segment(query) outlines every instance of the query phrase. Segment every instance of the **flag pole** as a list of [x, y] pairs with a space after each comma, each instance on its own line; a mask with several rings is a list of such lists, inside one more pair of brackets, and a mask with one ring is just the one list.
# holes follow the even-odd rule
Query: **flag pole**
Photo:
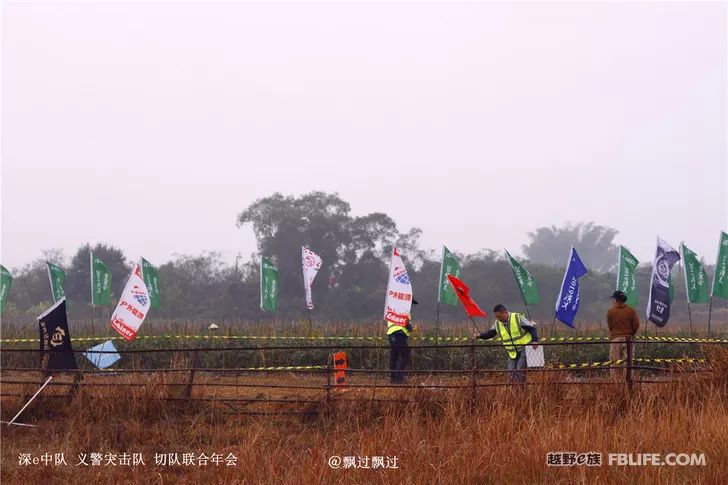
[[716, 263], [713, 276], [713, 280], [710, 288], [710, 292], [709, 309], [707, 330], [708, 332], [708, 337], [710, 337], [711, 331], [711, 327], [712, 307], [715, 285], [718, 273], [718, 263], [720, 262], [721, 248], [721, 244], [723, 239], [722, 235], [722, 231], [719, 237], [718, 248], [718, 252], [716, 256]]
[[[312, 327], [311, 312], [309, 307], [308, 298], [306, 278], [305, 272], [302, 272], [302, 278], [304, 289], [304, 298], [306, 306], [307, 311], [308, 325], [308, 337], [310, 338], [312, 335]], [[303, 261], [304, 257], [303, 254], [304, 248], [302, 245], [302, 268], [303, 266]]]
[[527, 305], [524, 297], [524, 304], [526, 311], [527, 316], [529, 321], [531, 321], [531, 318], [530, 313], [528, 307], [528, 305]]
[[691, 339], [693, 336], [693, 326], [691, 312], [691, 307], [689, 301], [688, 304], [688, 314], [689, 318], [690, 334]]
[[90, 272], [91, 294], [91, 328], [92, 336], [95, 336], [94, 323], [94, 286], [93, 281], [94, 283], [93, 259], [93, 253], [91, 248], [89, 252], [90, 254]]
[[472, 323], [475, 327], [479, 334], [481, 333], [481, 332], [474, 320], [472, 316], [469, 316], [469, 318]]
[[687, 277], [687, 273], [683, 265], [684, 257], [684, 242], [681, 242], [680, 247], [680, 258], [679, 262], [680, 266], [680, 270], [683, 275], [684, 283], [685, 283], [686, 299], [688, 310], [689, 321], [690, 331], [690, 337], [693, 338], [693, 326], [691, 314], [691, 307], [690, 302], [688, 282]]
[[263, 257], [261, 253], [260, 257], [259, 274], [260, 285], [259, 283], [260, 302], [259, 309], [260, 307], [259, 316], [259, 326], [262, 326], [263, 316], [263, 303], [264, 305], [263, 296]]
[[438, 288], [438, 292], [436, 310], [435, 335], [435, 339], [436, 345], [439, 345], [439, 335], [440, 313], [440, 298], [443, 285], [443, 274], [445, 251], [445, 247], [443, 243], [442, 255], [441, 260], [441, 264], [438, 281], [439, 283]]

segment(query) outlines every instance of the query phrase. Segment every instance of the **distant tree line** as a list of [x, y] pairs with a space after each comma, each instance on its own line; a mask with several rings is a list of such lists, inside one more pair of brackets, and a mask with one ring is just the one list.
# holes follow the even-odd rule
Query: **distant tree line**
[[[160, 265], [162, 309], [151, 312], [150, 316], [168, 319], [255, 320], [259, 318], [259, 257], [264, 256], [274, 261], [280, 273], [280, 307], [274, 318], [298, 319], [306, 316], [301, 269], [301, 245], [308, 246], [322, 257], [323, 265], [313, 285], [315, 309], [313, 315], [316, 320], [335, 320], [378, 321], [382, 314], [390, 251], [394, 243], [399, 247], [409, 271], [418, 305], [413, 309], [414, 319], [432, 322], [435, 318], [441, 252], [422, 250], [419, 240], [423, 230], [415, 227], [402, 232], [390, 215], [376, 212], [361, 216], [352, 215], [350, 205], [336, 193], [312, 192], [298, 197], [275, 194], [256, 201], [239, 214], [236, 222], [239, 227], [250, 225], [255, 233], [258, 250], [246, 264], [232, 266], [223, 262], [220, 253], [208, 252], [194, 256], [184, 255]], [[522, 246], [523, 262], [538, 282], [542, 301], [530, 309], [533, 316], [546, 324], [552, 320], [554, 303], [561, 283], [569, 247], [573, 244], [590, 271], [582, 280], [581, 309], [578, 318], [590, 322], [603, 320], [616, 280], [618, 246], [614, 242], [616, 229], [588, 222], [562, 227], [541, 227], [528, 234], [528, 243]], [[45, 260], [61, 265], [66, 271], [66, 291], [70, 318], [89, 319], [90, 312], [89, 253], [91, 249], [111, 269], [114, 299], [119, 296], [129, 274], [131, 263], [120, 249], [104, 244], [91, 245], [85, 244], [67, 262], [60, 251], [50, 251], [23, 267], [12, 269], [14, 278], [4, 319], [14, 322], [32, 321], [50, 305], [50, 293]], [[496, 302], [517, 310], [524, 309], [510, 268], [501, 252], [485, 249], [473, 254], [456, 253], [461, 263], [462, 277], [471, 287], [474, 297], [488, 312]], [[640, 294], [638, 312], [644, 316], [652, 261], [645, 261], [638, 270], [637, 276]], [[675, 268], [676, 293], [672, 319], [686, 320], [687, 316], [683, 280]], [[442, 321], [463, 320], [464, 313], [461, 307], [441, 305], [440, 312]], [[693, 317], [702, 322], [708, 309], [697, 305], [693, 307]], [[113, 307], [95, 310], [97, 319], [108, 318]], [[715, 299], [714, 308], [725, 308], [725, 302]], [[451, 250], [458, 248], [456, 241], [447, 241]], [[706, 266], [711, 279], [714, 267]]]

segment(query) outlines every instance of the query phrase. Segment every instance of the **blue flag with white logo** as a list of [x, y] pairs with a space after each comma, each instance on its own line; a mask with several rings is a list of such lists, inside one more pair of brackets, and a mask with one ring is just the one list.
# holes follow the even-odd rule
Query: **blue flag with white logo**
[[84, 356], [93, 364], [100, 369], [104, 369], [112, 365], [122, 358], [118, 353], [112, 341], [108, 339], [108, 341], [90, 348], [87, 352], [84, 352]]
[[574, 328], [574, 319], [578, 311], [580, 298], [579, 282], [579, 278], [585, 275], [588, 271], [580, 259], [574, 247], [572, 245], [570, 252], [568, 265], [565, 272], [559, 295], [556, 302], [555, 311], [555, 316], [558, 320], [571, 327]]

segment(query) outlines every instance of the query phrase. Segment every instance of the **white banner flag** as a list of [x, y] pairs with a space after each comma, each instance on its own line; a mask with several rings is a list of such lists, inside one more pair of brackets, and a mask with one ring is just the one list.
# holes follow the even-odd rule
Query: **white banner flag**
[[134, 339], [150, 308], [150, 299], [148, 291], [143, 279], [140, 265], [136, 263], [123, 291], [118, 304], [112, 316], [111, 322], [112, 326], [121, 336], [130, 341]]
[[302, 266], [304, 285], [306, 304], [308, 309], [311, 310], [314, 308], [312, 298], [312, 292], [311, 287], [315, 277], [322, 264], [322, 258], [308, 248], [302, 247]]
[[413, 292], [410, 280], [407, 271], [396, 247], [394, 246], [390, 266], [389, 277], [385, 302], [384, 319], [396, 324], [406, 325], [409, 319], [413, 296]]

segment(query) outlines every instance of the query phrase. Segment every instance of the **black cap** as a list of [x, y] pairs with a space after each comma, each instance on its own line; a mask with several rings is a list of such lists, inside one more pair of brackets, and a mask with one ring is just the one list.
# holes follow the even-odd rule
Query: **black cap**
[[617, 290], [610, 297], [610, 299], [614, 299], [614, 300], [622, 302], [626, 302], [627, 301], [627, 297], [625, 293], [623, 291]]

